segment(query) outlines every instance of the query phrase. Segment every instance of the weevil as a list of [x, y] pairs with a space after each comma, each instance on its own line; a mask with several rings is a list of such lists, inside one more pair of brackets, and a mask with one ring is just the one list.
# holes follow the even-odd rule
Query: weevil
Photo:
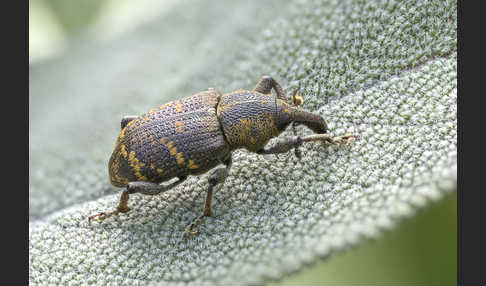
[[[170, 102], [139, 116], [125, 116], [121, 121], [121, 130], [108, 164], [110, 183], [117, 187], [124, 188], [118, 206], [112, 212], [101, 212], [88, 217], [89, 222], [96, 216], [100, 222], [111, 216], [130, 211], [128, 204], [129, 195], [137, 193], [148, 195], [155, 195], [170, 190], [183, 182], [190, 175], [200, 175], [212, 170], [208, 178], [208, 187], [203, 212], [186, 227], [185, 236], [197, 233], [204, 218], [212, 215], [211, 207], [214, 189], [218, 184], [222, 185], [227, 177], [232, 164], [232, 152], [237, 149], [244, 148], [248, 151], [263, 155], [284, 153], [294, 149], [296, 155], [300, 160], [301, 154], [298, 148], [305, 142], [321, 141], [336, 145], [343, 145], [359, 135], [351, 134], [333, 137], [328, 134], [328, 127], [323, 117], [301, 108], [302, 98], [294, 91], [292, 97], [292, 106], [288, 102], [287, 97], [279, 84], [271, 76], [264, 76], [253, 90], [239, 90], [223, 94], [212, 88], [194, 95]], [[304, 125], [315, 133], [304, 137], [296, 136], [282, 139], [270, 147], [266, 147], [267, 142], [282, 132], [292, 123], [295, 135], [295, 125], [300, 124]], [[177, 178], [176, 182], [161, 184], [174, 178]], [[221, 164], [225, 166], [214, 169]], [[272, 87], [276, 94], [272, 94]]]

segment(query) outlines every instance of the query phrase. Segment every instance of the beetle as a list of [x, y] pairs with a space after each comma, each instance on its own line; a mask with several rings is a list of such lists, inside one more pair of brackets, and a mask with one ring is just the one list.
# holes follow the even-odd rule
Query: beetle
[[[286, 96], [280, 85], [271, 76], [263, 76], [254, 90], [237, 90], [233, 92], [222, 94], [212, 88], [194, 95], [170, 102], [139, 116], [125, 116], [121, 121], [121, 131], [108, 163], [109, 177], [112, 185], [125, 189], [122, 193], [118, 206], [112, 212], [101, 212], [88, 217], [89, 222], [96, 216], [100, 222], [108, 217], [130, 211], [128, 204], [129, 195], [137, 193], [148, 195], [155, 195], [171, 189], [180, 184], [190, 175], [198, 175], [203, 174], [221, 164], [225, 166], [213, 170], [208, 177], [208, 187], [202, 215], [193, 220], [186, 228], [185, 236], [196, 233], [204, 218], [212, 215], [211, 206], [214, 188], [219, 184], [223, 184], [232, 165], [231, 155], [234, 150], [242, 148], [258, 154], [277, 154], [295, 150], [295, 155], [300, 159], [301, 155], [298, 149], [304, 142], [320, 141], [342, 146], [359, 135], [350, 134], [342, 136], [332, 137], [327, 133], [328, 127], [323, 117], [301, 108], [302, 98], [296, 95], [298, 90], [294, 91], [292, 97], [293, 105], [289, 104]], [[303, 137], [298, 136], [282, 139], [269, 148], [265, 147], [270, 139], [279, 136], [292, 122], [294, 131], [297, 124], [303, 124], [316, 134]], [[177, 177], [177, 181], [163, 185], [161, 183]], [[276, 94], [272, 94], [272, 87]]]

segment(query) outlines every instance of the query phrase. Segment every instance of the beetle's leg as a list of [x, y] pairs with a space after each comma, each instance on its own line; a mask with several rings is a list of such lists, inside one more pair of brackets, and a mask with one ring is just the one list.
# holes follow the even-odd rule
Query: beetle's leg
[[97, 214], [92, 215], [88, 217], [89, 223], [93, 218], [97, 217], [100, 222], [109, 217], [120, 213], [124, 213], [130, 211], [131, 209], [128, 205], [129, 194], [140, 193], [147, 195], [156, 195], [162, 192], [164, 192], [178, 185], [184, 181], [187, 177], [179, 177], [179, 180], [170, 184], [166, 185], [160, 185], [155, 183], [139, 181], [129, 183], [126, 188], [122, 193], [119, 203], [117, 207], [114, 211], [108, 212], [101, 212]]
[[[303, 104], [303, 98], [299, 96], [297, 96], [297, 92], [299, 91], [300, 87], [293, 91], [292, 97], [292, 101], [294, 105], [295, 106], [299, 106]], [[301, 160], [302, 156], [300, 149], [297, 147], [295, 147], [294, 152], [295, 156], [300, 160]], [[299, 124], [295, 121], [293, 121], [292, 124], [292, 128], [294, 136], [297, 136], [297, 133], [296, 126]]]
[[327, 142], [334, 145], [347, 145], [354, 138], [359, 138], [359, 134], [347, 134], [345, 135], [332, 137], [327, 134], [313, 134], [303, 137], [302, 140], [304, 142], [311, 142], [318, 141]]
[[188, 225], [184, 234], [184, 237], [187, 237], [188, 235], [197, 234], [199, 226], [203, 223], [203, 219], [212, 215], [211, 209], [213, 193], [213, 190], [216, 185], [224, 183], [224, 182], [228, 175], [232, 162], [231, 157], [223, 162], [227, 166], [224, 168], [219, 168], [214, 170], [209, 176], [208, 181], [209, 185], [205, 202], [203, 214], [194, 220]]
[[[302, 156], [302, 154], [299, 148], [297, 147], [299, 146], [295, 146], [294, 151], [295, 156], [300, 160], [301, 160]], [[292, 128], [294, 136], [297, 136], [297, 132], [296, 128], [297, 124], [296, 122], [292, 122]]]
[[274, 145], [269, 148], [263, 149], [256, 152], [259, 154], [275, 154], [289, 152], [292, 148], [296, 148], [300, 146], [305, 142], [311, 142], [316, 141], [327, 142], [334, 145], [344, 145], [349, 143], [352, 138], [358, 138], [358, 135], [350, 134], [342, 136], [331, 137], [329, 134], [314, 134], [309, 136], [301, 137], [297, 136], [297, 137], [286, 138], [279, 141]]
[[281, 87], [272, 77], [268, 76], [263, 76], [255, 88], [255, 91], [265, 94], [266, 94], [270, 93], [272, 88], [274, 88], [275, 92], [277, 93], [277, 97], [287, 102], [287, 98]]
[[121, 129], [122, 129], [131, 121], [138, 117], [139, 116], [133, 115], [127, 115], [129, 116], [124, 116], [121, 121]]

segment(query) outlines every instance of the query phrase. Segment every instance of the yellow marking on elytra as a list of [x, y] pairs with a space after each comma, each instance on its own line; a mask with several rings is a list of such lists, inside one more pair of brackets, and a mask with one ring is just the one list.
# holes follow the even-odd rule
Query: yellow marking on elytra
[[253, 144], [257, 141], [256, 140], [255, 138], [251, 136], [250, 139], [249, 139], [252, 144]]
[[129, 161], [133, 161], [135, 158], [135, 152], [133, 151], [132, 150], [129, 154]]
[[114, 172], [114, 173], [111, 177], [110, 179], [113, 181], [119, 182], [123, 184], [128, 183], [128, 180], [125, 178], [121, 177], [118, 173]]
[[181, 152], [180, 152], [176, 154], [177, 163], [180, 165], [184, 163], [184, 159]]
[[124, 129], [125, 129], [132, 125], [132, 123], [133, 125], [136, 120], [132, 120], [129, 122], [128, 123], [125, 127]]
[[167, 146], [167, 148], [171, 149], [173, 146], [173, 141], [169, 141], [166, 146]]
[[160, 142], [164, 145], [169, 149], [170, 155], [174, 156], [175, 155], [177, 160], [179, 164], [181, 164], [185, 161], [184, 160], [182, 157], [182, 153], [178, 153], [173, 141], [169, 141], [166, 145], [166, 140], [165, 138], [161, 138]]
[[183, 105], [180, 103], [179, 102], [176, 106], [176, 112], [179, 113], [183, 112]]
[[181, 133], [183, 132], [183, 128], [184, 124], [182, 121], [176, 121], [175, 124], [178, 132]]
[[123, 143], [120, 147], [121, 152], [124, 158], [126, 159], [128, 155], [127, 150], [126, 152], [126, 147]]
[[168, 142], [166, 146], [169, 150], [170, 151], [170, 155], [172, 155], [172, 156], [176, 154], [177, 152], [177, 148], [174, 146], [173, 141], [169, 141], [171, 142]]
[[128, 181], [126, 178], [124, 178], [120, 177], [117, 173], [114, 177], [115, 177], [115, 180], [112, 181], [116, 181], [124, 184], [129, 182]]
[[119, 167], [119, 163], [116, 157], [115, 159], [112, 163], [110, 167], [110, 174], [111, 178], [113, 178], [117, 179], [117, 177], [119, 177], [118, 173]]
[[159, 168], [158, 167], [156, 171], [158, 171], [156, 172], [160, 174], [163, 173], [163, 169]]
[[140, 169], [145, 166], [145, 163], [139, 162], [138, 158], [136, 158], [134, 150], [129, 153], [129, 165], [133, 168], [135, 176], [136, 176], [138, 180], [146, 181], [149, 180], [145, 176], [141, 174]]
[[196, 164], [195, 164], [194, 160], [189, 160], [189, 163], [187, 167], [190, 169], [196, 169], [200, 167]]
[[127, 127], [123, 128], [120, 134], [119, 138], [122, 139], [125, 137], [125, 132], [126, 128]]
[[129, 183], [127, 179], [120, 176], [118, 172], [119, 172], [121, 156], [120, 154], [124, 155], [123, 154], [124, 149], [124, 145], [121, 145], [119, 148], [117, 144], [115, 147], [116, 153], [117, 151], [117, 156], [114, 156], [114, 160], [112, 162], [110, 166], [110, 180], [116, 182], [123, 183], [121, 184]]
[[161, 110], [165, 109], [173, 105], [173, 102], [169, 102], [167, 103], [162, 105], [158, 108]]

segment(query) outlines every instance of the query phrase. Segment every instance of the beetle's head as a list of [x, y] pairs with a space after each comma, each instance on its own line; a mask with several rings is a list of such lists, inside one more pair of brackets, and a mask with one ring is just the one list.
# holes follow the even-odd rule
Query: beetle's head
[[327, 133], [328, 127], [325, 120], [319, 115], [315, 114], [300, 107], [302, 105], [303, 101], [302, 97], [297, 96], [297, 90], [294, 90], [292, 97], [292, 101], [294, 106], [289, 105], [288, 103], [282, 100], [278, 99], [276, 104], [278, 112], [278, 128], [281, 130], [285, 129], [291, 122], [293, 124], [295, 134], [295, 126], [299, 124], [303, 124], [314, 132], [320, 134]]

